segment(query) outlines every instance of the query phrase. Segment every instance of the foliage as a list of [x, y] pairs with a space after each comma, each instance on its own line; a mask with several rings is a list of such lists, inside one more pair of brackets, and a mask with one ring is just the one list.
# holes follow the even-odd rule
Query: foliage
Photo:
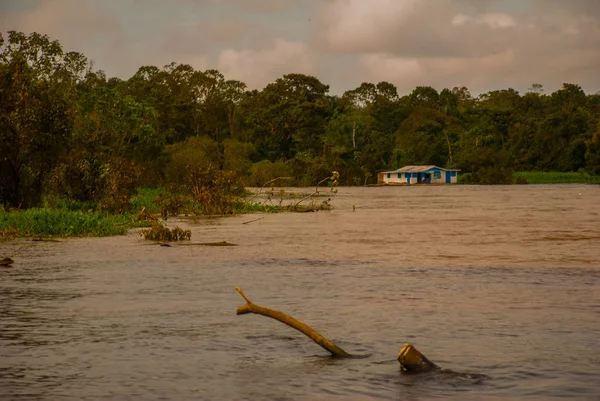
[[72, 211], [63, 209], [32, 208], [25, 210], [18, 210], [0, 213], [0, 238], [2, 234], [16, 236], [62, 236], [66, 237], [75, 236], [105, 236], [125, 234], [128, 228], [145, 225], [129, 215], [112, 216], [91, 212]]
[[225, 139], [223, 142], [223, 169], [232, 172], [236, 178], [244, 181], [250, 175], [252, 167], [251, 157], [256, 153], [256, 149], [252, 144], [246, 143], [233, 139]]
[[233, 172], [216, 169], [211, 164], [204, 168], [190, 168], [187, 172], [184, 185], [171, 185], [166, 192], [157, 197], [156, 202], [163, 217], [176, 214], [187, 213], [194, 214], [223, 215], [254, 211], [259, 211], [250, 203], [246, 204], [241, 198], [247, 193], [240, 185], [239, 181]]
[[[251, 168], [251, 173], [247, 180], [247, 186], [260, 186], [279, 177], [289, 177], [293, 176], [293, 172], [291, 164], [292, 163], [280, 161], [272, 162], [268, 160], [264, 160], [254, 164]], [[294, 185], [294, 181], [290, 180], [286, 180], [285, 185]]]
[[165, 190], [161, 188], [138, 188], [136, 193], [130, 200], [131, 207], [132, 211], [139, 211], [143, 208], [149, 213], [160, 213], [160, 208], [157, 202], [158, 198], [165, 193]]
[[229, 171], [218, 170], [210, 166], [205, 169], [197, 169], [191, 170], [188, 176], [188, 185], [193, 201], [200, 205], [204, 214], [233, 214], [234, 197], [243, 193], [243, 189], [241, 189], [235, 179], [234, 175]]
[[151, 228], [142, 230], [139, 231], [139, 235], [143, 237], [147, 240], [158, 241], [189, 241], [191, 238], [191, 231], [182, 229], [177, 226], [171, 230], [162, 224], [154, 224]]
[[0, 35], [0, 204], [9, 208], [24, 208], [55, 204], [73, 210], [125, 213], [141, 205], [135, 200], [137, 187], [160, 187], [169, 189], [145, 209], [170, 213], [187, 209], [195, 213], [234, 213], [239, 186], [259, 186], [278, 177], [291, 177], [285, 185], [313, 186], [332, 170], [340, 171], [341, 185], [363, 185], [376, 182], [377, 172], [410, 164], [429, 164], [461, 169], [459, 181], [483, 184], [504, 184], [513, 182], [512, 171], [586, 172], [591, 175], [600, 175], [600, 94], [586, 94], [578, 84], [566, 83], [557, 91], [545, 95], [542, 85], [535, 83], [529, 92], [522, 94], [510, 88], [472, 96], [464, 86], [439, 90], [422, 85], [402, 96], [390, 82], [363, 83], [339, 96], [330, 95], [328, 85], [307, 74], [286, 74], [260, 90], [248, 90], [243, 82], [227, 79], [217, 70], [197, 71], [191, 65], [172, 63], [163, 67], [143, 66], [128, 80], [109, 78], [101, 71], [95, 71], [83, 54], [64, 51], [59, 43], [44, 35], [9, 31], [6, 40]]
[[196, 214], [198, 211], [189, 192], [185, 191], [181, 186], [172, 186], [164, 193], [163, 193], [156, 198], [156, 204], [160, 211], [161, 217], [166, 218], [170, 215], [175, 215], [185, 213]]
[[585, 169], [578, 172], [517, 172], [513, 173], [513, 179], [516, 183], [523, 182], [530, 184], [600, 184], [600, 176], [596, 175], [591, 175], [585, 172]]
[[22, 33], [10, 31], [6, 43], [0, 35], [0, 202], [14, 206], [33, 206], [40, 202], [46, 175], [57, 163], [69, 143], [73, 128], [76, 111], [74, 104], [76, 93], [73, 84], [77, 80], [85, 62], [83, 56], [76, 53], [64, 53], [59, 43], [37, 33], [27, 36]]
[[170, 160], [166, 167], [166, 176], [167, 182], [171, 184], [182, 185], [186, 183], [190, 171], [209, 168], [209, 166], [218, 164], [218, 148], [217, 143], [207, 136], [195, 136], [190, 137], [185, 140], [166, 147], [166, 151], [170, 156]]
[[267, 205], [263, 203], [250, 201], [245, 201], [240, 199], [236, 199], [233, 203], [233, 207], [234, 213], [238, 214], [259, 213], [278, 213], [281, 209], [272, 205]]
[[512, 170], [502, 167], [483, 167], [476, 171], [471, 173], [466, 173], [460, 176], [459, 177], [459, 182], [463, 184], [497, 185], [504, 185], [512, 183]]

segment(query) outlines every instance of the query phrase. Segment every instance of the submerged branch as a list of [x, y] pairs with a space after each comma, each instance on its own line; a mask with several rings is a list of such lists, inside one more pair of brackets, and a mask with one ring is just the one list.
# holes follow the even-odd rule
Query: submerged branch
[[279, 180], [291, 180], [295, 178], [293, 177], [281, 176], [283, 177], [278, 177], [266, 182], [260, 187], [258, 192], [252, 197], [251, 196], [250, 201], [254, 199], [259, 196], [262, 192], [263, 189], [270, 184], [275, 182]]
[[[322, 180], [318, 182], [315, 188], [315, 192], [310, 194], [307, 196], [303, 198], [292, 206], [292, 210], [293, 210], [297, 209], [300, 204], [306, 200], [319, 195], [319, 186], [323, 183], [329, 180], [331, 180], [333, 185], [336, 186], [338, 185], [339, 175], [338, 171], [333, 171], [331, 177], [327, 177]], [[332, 190], [335, 194], [338, 191], [333, 189], [332, 187]], [[329, 206], [328, 203], [327, 206]]]
[[342, 349], [307, 325], [279, 311], [263, 307], [252, 303], [243, 292], [240, 287], [236, 287], [237, 292], [244, 298], [247, 303], [237, 308], [237, 315], [252, 313], [261, 315], [275, 319], [301, 332], [310, 338], [319, 345], [328, 351], [334, 356], [341, 357], [349, 357], [353, 356]]
[[262, 218], [263, 217], [259, 218], [245, 222], [241, 223], [245, 225], [247, 224], [251, 224], [250, 223], [258, 221], [264, 219]]

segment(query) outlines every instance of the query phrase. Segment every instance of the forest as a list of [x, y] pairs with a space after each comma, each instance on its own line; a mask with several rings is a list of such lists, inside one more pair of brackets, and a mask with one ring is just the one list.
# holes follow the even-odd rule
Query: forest
[[211, 185], [259, 186], [277, 177], [287, 177], [286, 186], [312, 186], [337, 170], [340, 185], [363, 185], [376, 183], [378, 171], [416, 164], [428, 164], [461, 169], [462, 183], [495, 184], [513, 183], [513, 172], [541, 171], [572, 172], [600, 175], [600, 93], [586, 94], [578, 84], [564, 83], [561, 89], [546, 95], [541, 84], [533, 84], [525, 94], [509, 88], [473, 96], [466, 87], [438, 90], [427, 86], [417, 86], [411, 93], [399, 94], [395, 86], [389, 82], [365, 83], [340, 95], [330, 94], [329, 86], [315, 77], [296, 73], [284, 75], [260, 90], [249, 90], [243, 82], [228, 79], [217, 70], [197, 71], [190, 65], [173, 63], [163, 67], [141, 66], [129, 80], [108, 77], [80, 52], [66, 52], [59, 42], [42, 34], [11, 31], [0, 37], [0, 204], [8, 208], [37, 207], [50, 198], [63, 197], [96, 204], [107, 210], [120, 210], [138, 188], [174, 188], [204, 181]]

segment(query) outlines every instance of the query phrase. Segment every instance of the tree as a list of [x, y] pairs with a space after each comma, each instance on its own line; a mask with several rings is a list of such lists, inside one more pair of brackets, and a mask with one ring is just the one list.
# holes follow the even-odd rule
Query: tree
[[321, 138], [326, 126], [331, 111], [326, 95], [329, 89], [327, 85], [322, 84], [316, 77], [300, 74], [288, 74], [265, 87], [262, 91], [248, 93], [243, 102], [246, 134], [249, 140], [255, 143], [261, 156], [271, 161], [292, 159], [297, 153], [304, 153], [309, 157], [313, 157], [320, 151], [322, 144]]
[[69, 156], [53, 172], [53, 190], [57, 193], [82, 201], [93, 201], [100, 202], [102, 207], [115, 210], [127, 208], [127, 201], [134, 192], [142, 175], [142, 165], [146, 162], [154, 162], [161, 157], [164, 147], [164, 138], [157, 134], [157, 114], [153, 108], [138, 102], [130, 96], [111, 88], [100, 78], [101, 74], [89, 73], [87, 78], [81, 85], [79, 102], [79, 111], [74, 124]]
[[2, 158], [0, 165], [0, 201], [7, 205], [17, 207], [22, 206], [26, 207], [38, 204], [43, 194], [43, 185], [48, 173], [56, 165], [69, 143], [76, 113], [75, 93], [75, 85], [83, 71], [86, 61], [82, 55], [75, 53], [64, 53], [58, 41], [51, 41], [47, 36], [34, 33], [28, 35], [10, 30], [6, 43], [0, 34], [0, 154]]

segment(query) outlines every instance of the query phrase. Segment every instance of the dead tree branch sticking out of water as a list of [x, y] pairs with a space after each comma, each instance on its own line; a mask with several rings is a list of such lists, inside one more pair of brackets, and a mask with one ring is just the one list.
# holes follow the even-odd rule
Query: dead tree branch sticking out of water
[[[332, 193], [337, 193], [337, 187], [339, 180], [339, 174], [337, 171], [333, 171], [332, 176], [324, 178], [324, 179], [317, 183], [316, 187], [314, 192], [303, 198], [292, 206], [291, 210], [296, 210], [301, 203], [311, 198], [319, 195], [319, 186], [327, 181], [331, 181], [333, 187], [331, 189]], [[321, 206], [329, 206], [327, 201]], [[314, 207], [311, 209], [320, 210]]]
[[236, 287], [237, 292], [246, 300], [246, 304], [237, 308], [237, 315], [252, 313], [261, 315], [275, 319], [301, 332], [310, 338], [316, 343], [328, 351], [334, 356], [339, 357], [349, 357], [353, 356], [342, 349], [307, 325], [279, 311], [263, 307], [255, 304], [250, 301], [243, 292], [240, 287]]
[[[279, 311], [260, 306], [251, 302], [241, 289], [240, 287], [236, 287], [237, 292], [244, 298], [247, 304], [237, 307], [237, 315], [252, 313], [261, 315], [275, 319], [301, 332], [310, 338], [319, 345], [331, 353], [335, 357], [347, 358], [360, 356], [350, 354], [342, 349], [307, 325]], [[405, 344], [401, 349], [397, 357], [403, 372], [419, 373], [434, 371], [442, 371], [439, 367], [428, 359], [411, 344]]]
[[259, 196], [262, 192], [263, 189], [270, 184], [280, 180], [291, 180], [295, 178], [293, 177], [288, 177], [282, 176], [284, 177], [278, 177], [266, 182], [261, 186], [259, 190], [254, 196], [249, 199], [252, 200]]

